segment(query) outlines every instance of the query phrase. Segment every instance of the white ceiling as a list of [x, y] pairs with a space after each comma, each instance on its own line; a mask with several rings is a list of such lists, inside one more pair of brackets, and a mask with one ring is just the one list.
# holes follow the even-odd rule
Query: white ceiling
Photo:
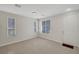
[[[0, 10], [13, 13], [25, 16], [35, 18], [44, 18], [50, 16], [54, 16], [54, 15], [66, 12], [67, 9], [70, 8], [72, 9], [70, 10], [74, 10], [79, 9], [79, 4], [20, 4], [21, 6], [21, 8], [16, 7], [14, 4], [0, 4]], [[32, 13], [33, 11], [34, 13]], [[35, 12], [36, 12], [37, 13], [35, 13]]]

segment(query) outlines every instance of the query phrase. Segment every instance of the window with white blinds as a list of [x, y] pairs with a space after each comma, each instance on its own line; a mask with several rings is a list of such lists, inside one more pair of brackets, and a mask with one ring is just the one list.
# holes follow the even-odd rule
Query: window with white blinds
[[16, 23], [15, 18], [11, 17], [8, 17], [8, 22], [7, 20], [8, 26], [7, 25], [8, 29], [7, 28], [8, 32], [8, 36], [15, 36], [16, 34]]
[[42, 21], [42, 32], [45, 33], [49, 33], [50, 31], [50, 20], [45, 20], [47, 21]]

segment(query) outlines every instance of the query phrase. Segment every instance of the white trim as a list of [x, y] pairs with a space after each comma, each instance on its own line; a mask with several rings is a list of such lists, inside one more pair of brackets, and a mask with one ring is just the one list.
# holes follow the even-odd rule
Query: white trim
[[[40, 38], [49, 40], [62, 44], [65, 43], [57, 40], [52, 40], [48, 38], [41, 36], [38, 37]], [[79, 48], [79, 46], [77, 45], [72, 45], [74, 46]]]
[[38, 36], [40, 37], [44, 39], [45, 39], [57, 42], [57, 43], [61, 43], [62, 45], [63, 42], [56, 40], [52, 40], [52, 38], [48, 38], [44, 36]]
[[8, 42], [1, 44], [0, 43], [0, 47], [1, 47], [12, 44], [17, 43], [23, 41], [33, 39], [37, 37], [33, 36], [30, 36], [28, 37], [32, 37], [31, 38], [19, 40], [15, 40], [15, 41]]

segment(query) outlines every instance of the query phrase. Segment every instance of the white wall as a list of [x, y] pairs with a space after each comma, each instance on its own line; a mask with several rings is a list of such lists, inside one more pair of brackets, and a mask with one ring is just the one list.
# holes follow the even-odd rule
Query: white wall
[[78, 20], [79, 17], [77, 16], [79, 12], [78, 11], [74, 11], [72, 12], [71, 12], [64, 14], [64, 42], [75, 46], [79, 46], [77, 43], [78, 43], [77, 40], [79, 40], [78, 37], [78, 30], [79, 32], [78, 27], [78, 22], [79, 18]]
[[79, 11], [77, 17], [78, 18], [77, 23], [77, 45], [79, 48]]
[[46, 18], [40, 20], [40, 26], [41, 28], [41, 22], [45, 20], [51, 20], [51, 28], [50, 33], [46, 34], [47, 33], [42, 33], [40, 28], [40, 35], [40, 36], [47, 39], [52, 40], [57, 42], [70, 44], [76, 46], [78, 46], [79, 48], [79, 10], [74, 11], [65, 13], [59, 15], [53, 16]]
[[63, 26], [62, 17], [60, 16], [61, 17], [57, 16], [58, 17], [53, 16], [55, 17], [50, 17], [43, 19], [40, 20], [40, 28], [41, 26], [41, 22], [45, 20], [50, 20], [51, 24], [50, 22], [50, 33], [42, 33], [41, 31], [42, 27], [40, 30], [40, 36], [44, 38], [58, 42], [61, 42], [59, 43], [63, 42], [63, 37], [64, 39], [63, 34]]
[[[34, 21], [36, 21], [36, 20], [31, 18], [22, 16], [9, 13], [0, 11], [0, 46], [12, 43], [25, 40], [33, 38], [37, 37], [36, 36], [36, 34], [33, 29], [34, 29]], [[9, 16], [14, 17], [16, 20], [16, 36], [14, 37], [8, 37], [7, 34], [7, 19]]]
[[[77, 10], [78, 11], [74, 11], [58, 15], [45, 18], [39, 20], [39, 32], [40, 32], [39, 36], [47, 39], [55, 41], [61, 43], [65, 43], [70, 44], [76, 46], [78, 46], [79, 48], [79, 11]], [[27, 17], [22, 16], [9, 13], [0, 11], [0, 46], [5, 45], [7, 44], [16, 42], [25, 40], [37, 37], [38, 35], [38, 21], [35, 19]], [[8, 37], [7, 34], [7, 18], [8, 16], [12, 16], [12, 17], [16, 18], [16, 36], [14, 37]], [[41, 32], [42, 28], [41, 26], [41, 22], [45, 20], [51, 20], [50, 33], [43, 33]], [[35, 20], [37, 23], [37, 33], [35, 33], [33, 29], [34, 29], [34, 24]]]

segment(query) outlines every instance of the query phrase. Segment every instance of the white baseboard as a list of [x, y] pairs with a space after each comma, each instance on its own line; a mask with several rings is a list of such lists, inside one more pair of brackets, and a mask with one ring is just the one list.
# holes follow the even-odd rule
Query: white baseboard
[[[44, 39], [50, 40], [58, 43], [62, 44], [64, 43], [56, 40], [52, 40], [48, 38], [40, 36], [39, 37], [39, 38]], [[75, 45], [72, 46], [74, 46], [79, 48], [79, 46]]]
[[[1, 47], [12, 44], [16, 43], [27, 40], [31, 39], [40, 38], [49, 40], [57, 42], [61, 44], [62, 44], [62, 43], [55, 40], [52, 40], [44, 37], [38, 36], [40, 37], [32, 36], [31, 37], [26, 39], [26, 38], [21, 40], [17, 40], [5, 43], [1, 44], [0, 43], [0, 47]], [[77, 46], [78, 47], [79, 49], [79, 46]]]
[[5, 43], [1, 44], [0, 47], [6, 46], [12, 44], [16, 43], [27, 40], [37, 38], [33, 36], [34, 37], [30, 36], [32, 37], [26, 39], [26, 38], [21, 40], [17, 40]]
[[50, 38], [45, 37], [41, 36], [38, 37], [49, 40], [62, 44], [64, 42], [56, 41], [58, 40], [53, 40]]

